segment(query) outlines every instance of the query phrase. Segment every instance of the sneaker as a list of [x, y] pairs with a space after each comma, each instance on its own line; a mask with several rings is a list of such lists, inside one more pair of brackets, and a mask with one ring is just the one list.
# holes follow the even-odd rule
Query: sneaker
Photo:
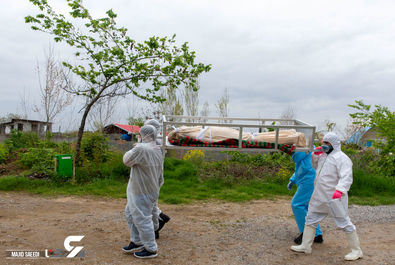
[[136, 252], [134, 254], [135, 257], [144, 259], [147, 258], [153, 258], [157, 257], [157, 253], [156, 252], [152, 252], [148, 251], [144, 248], [142, 251]]
[[303, 235], [303, 234], [302, 232], [299, 236], [294, 239], [294, 242], [298, 245], [300, 245], [302, 241]]
[[127, 253], [131, 253], [145, 249], [143, 245], [136, 245], [135, 243], [131, 242], [130, 243], [128, 246], [125, 246], [122, 248], [123, 252]]
[[159, 230], [156, 230], [155, 233], [155, 239], [159, 239]]
[[324, 240], [323, 239], [322, 235], [319, 235], [315, 237], [314, 242], [317, 243], [323, 243]]
[[163, 227], [171, 218], [165, 214], [161, 212], [159, 216], [159, 227], [157, 231], [160, 231]]

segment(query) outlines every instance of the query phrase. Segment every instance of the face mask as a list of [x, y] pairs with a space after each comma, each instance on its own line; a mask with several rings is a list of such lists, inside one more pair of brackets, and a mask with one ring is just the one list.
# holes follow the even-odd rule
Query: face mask
[[326, 152], [324, 153], [329, 154], [333, 149], [334, 148], [330, 145], [322, 145], [321, 147], [323, 152]]

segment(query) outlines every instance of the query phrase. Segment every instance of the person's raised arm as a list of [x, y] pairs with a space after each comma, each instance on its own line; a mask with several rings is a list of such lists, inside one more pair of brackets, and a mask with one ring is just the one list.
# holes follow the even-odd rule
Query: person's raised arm
[[131, 167], [140, 163], [141, 153], [143, 151], [141, 147], [138, 145], [135, 146], [135, 147], [124, 154], [123, 158], [123, 162], [126, 166]]

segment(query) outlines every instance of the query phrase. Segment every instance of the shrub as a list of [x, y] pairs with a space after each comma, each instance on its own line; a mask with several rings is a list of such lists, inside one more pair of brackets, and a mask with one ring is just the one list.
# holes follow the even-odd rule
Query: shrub
[[356, 150], [348, 148], [344, 148], [343, 151], [349, 156], [353, 163], [353, 170], [361, 170], [365, 172], [365, 173], [383, 176], [394, 177], [395, 175], [395, 156], [390, 153], [386, 154], [380, 153], [377, 149], [373, 148], [368, 148], [364, 150]]
[[395, 174], [395, 168], [393, 155], [395, 152], [395, 111], [392, 111], [387, 107], [379, 105], [375, 105], [375, 109], [371, 111], [371, 105], [364, 104], [362, 100], [356, 100], [354, 105], [347, 105], [357, 110], [357, 112], [349, 115], [354, 119], [353, 123], [365, 127], [374, 128], [381, 140], [374, 140], [372, 145], [380, 151], [380, 157], [373, 163], [371, 165], [376, 173], [382, 174], [393, 177]]
[[205, 152], [201, 150], [190, 150], [183, 156], [183, 160], [186, 160], [191, 162], [194, 164], [199, 166], [200, 165], [204, 162], [205, 154]]
[[84, 161], [92, 162], [97, 163], [101, 163], [106, 161], [108, 157], [108, 151], [109, 149], [108, 140], [102, 133], [96, 132], [94, 133], [85, 133], [81, 144], [81, 156]]
[[264, 154], [257, 154], [253, 155], [246, 153], [237, 152], [229, 151], [224, 151], [231, 156], [230, 162], [236, 162], [244, 164], [248, 164], [256, 166], [262, 166], [270, 168], [286, 168], [290, 170], [294, 170], [294, 164], [292, 160], [291, 156], [281, 152], [277, 152]]
[[14, 149], [27, 148], [38, 147], [40, 143], [40, 138], [37, 133], [33, 132], [26, 132], [24, 133], [20, 131], [16, 130], [12, 130], [9, 137], [5, 140], [5, 144], [10, 151], [16, 150]]
[[51, 175], [53, 174], [55, 153], [53, 149], [35, 148], [29, 148], [28, 151], [20, 155], [20, 163], [25, 167], [31, 169], [36, 173], [43, 173]]
[[59, 154], [73, 154], [75, 150], [74, 149], [73, 147], [72, 149], [72, 144], [71, 144], [67, 142], [63, 141], [63, 142], [57, 145], [56, 150]]
[[0, 145], [0, 164], [4, 163], [7, 160], [8, 156], [8, 151], [5, 145], [1, 144]]
[[123, 163], [123, 155], [119, 152], [107, 152], [107, 161], [101, 163], [97, 163], [92, 161], [87, 161], [80, 167], [76, 167], [76, 174], [75, 179], [77, 183], [85, 183], [94, 181], [96, 179], [111, 179], [120, 180], [124, 181], [129, 179], [130, 172], [130, 168], [126, 167]]
[[294, 172], [286, 168], [280, 168], [276, 175], [276, 178], [272, 181], [281, 184], [287, 183], [292, 175], [293, 173]]
[[389, 154], [381, 154], [379, 158], [375, 161], [373, 163], [374, 166], [373, 169], [376, 174], [382, 174], [389, 177], [395, 178], [395, 154], [391, 153], [387, 153]]
[[283, 184], [287, 182], [291, 176], [294, 169], [294, 164], [290, 156], [283, 153], [275, 153], [262, 155], [260, 154], [253, 155], [246, 153], [226, 151], [231, 157], [229, 161], [219, 161], [210, 163], [206, 163], [199, 167], [199, 175], [204, 179], [212, 178], [213, 179], [221, 179], [225, 184], [230, 185], [243, 182], [247, 180], [259, 179], [268, 182], [273, 182]]

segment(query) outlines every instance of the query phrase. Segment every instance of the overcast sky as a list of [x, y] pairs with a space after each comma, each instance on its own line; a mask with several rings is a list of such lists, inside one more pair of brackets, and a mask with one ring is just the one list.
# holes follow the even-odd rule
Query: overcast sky
[[[298, 119], [322, 127], [324, 120], [331, 120], [344, 127], [351, 111], [347, 104], [351, 104], [357, 99], [362, 99], [368, 104], [380, 104], [395, 109], [395, 1], [373, 0], [323, 1], [267, 0], [254, 1], [216, 0], [183, 1], [179, 0], [146, 0], [142, 1], [124, 0], [103, 1], [99, 0], [88, 0], [83, 2], [94, 16], [102, 16], [110, 7], [118, 16], [118, 25], [128, 28], [128, 35], [140, 42], [153, 35], [160, 36], [170, 36], [175, 32], [179, 43], [187, 41], [197, 54], [197, 61], [212, 65], [212, 71], [201, 76], [200, 103], [209, 102], [212, 116], [217, 116], [214, 105], [226, 87], [230, 93], [230, 104], [229, 117], [278, 117], [290, 106], [295, 112]], [[39, 102], [37, 77], [34, 71], [37, 61], [43, 61], [44, 51], [52, 39], [49, 35], [31, 30], [29, 25], [24, 23], [24, 16], [37, 14], [36, 8], [27, 0], [2, 0], [0, 19], [1, 40], [0, 45], [0, 117], [10, 113], [21, 113], [21, 96], [26, 95], [32, 105]], [[71, 50], [56, 44], [55, 49], [60, 58], [70, 58]], [[118, 120], [126, 120], [128, 111], [123, 104], [119, 104]], [[66, 11], [64, 0], [48, 0], [60, 10]], [[70, 111], [73, 117], [80, 108], [76, 107]], [[36, 113], [30, 113], [32, 118], [38, 118]]]

